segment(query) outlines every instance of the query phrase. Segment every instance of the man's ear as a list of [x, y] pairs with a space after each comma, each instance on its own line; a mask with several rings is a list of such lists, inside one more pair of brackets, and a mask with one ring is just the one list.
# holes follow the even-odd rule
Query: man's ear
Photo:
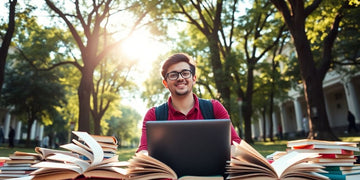
[[165, 88], [168, 88], [168, 85], [166, 80], [164, 80], [166, 79], [162, 80], [162, 82]]

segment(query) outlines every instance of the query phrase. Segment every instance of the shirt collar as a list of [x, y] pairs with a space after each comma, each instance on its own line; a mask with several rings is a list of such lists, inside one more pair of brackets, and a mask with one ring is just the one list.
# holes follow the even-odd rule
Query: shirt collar
[[[194, 110], [200, 111], [199, 105], [199, 101], [197, 96], [193, 93], [193, 96], [195, 101], [194, 106], [189, 112], [191, 112], [196, 111]], [[171, 113], [174, 113], [178, 111], [176, 110], [175, 110], [171, 102], [172, 102], [172, 100], [171, 95], [168, 100], [168, 107]]]

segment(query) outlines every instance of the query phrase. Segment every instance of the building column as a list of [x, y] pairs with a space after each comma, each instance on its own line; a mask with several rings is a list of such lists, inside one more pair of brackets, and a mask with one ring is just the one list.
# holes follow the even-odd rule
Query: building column
[[31, 140], [35, 139], [36, 135], [37, 120], [35, 120], [32, 125], [31, 127], [30, 134], [30, 140]]
[[22, 122], [21, 121], [17, 121], [15, 130], [15, 134], [14, 143], [17, 144], [18, 144], [18, 143], [21, 138], [21, 132]]
[[325, 107], [328, 120], [329, 124], [330, 127], [334, 126], [331, 124], [333, 124], [332, 120], [333, 122], [332, 118], [333, 119], [331, 115], [330, 114], [330, 109], [328, 103], [327, 97], [325, 93], [324, 95]]
[[10, 130], [11, 114], [8, 112], [7, 111], [5, 116], [4, 131], [4, 136], [5, 140], [8, 140], [9, 139], [8, 135]]
[[259, 125], [260, 121], [261, 120], [255, 121], [253, 122], [255, 123], [251, 123], [252, 135], [253, 140], [254, 138], [258, 139], [261, 135], [262, 131], [261, 133], [261, 126]]
[[39, 134], [37, 134], [38, 140], [42, 140], [42, 138], [44, 135], [43, 136], [44, 132], [44, 125], [40, 124], [42, 125], [39, 125], [39, 129], [37, 133]]
[[286, 119], [287, 115], [286, 108], [283, 106], [285, 106], [283, 102], [282, 104], [279, 105], [280, 109], [281, 123], [282, 128], [283, 132], [283, 134], [287, 133], [287, 123]]
[[272, 131], [275, 136], [278, 132], [277, 125], [278, 125], [278, 121], [276, 112], [275, 111], [272, 113], [273, 127]]
[[297, 131], [300, 132], [303, 130], [302, 123], [302, 115], [303, 117], [302, 113], [303, 115], [302, 111], [301, 104], [298, 99], [299, 98], [295, 98], [294, 102], [293, 100], [295, 112], [296, 117]]
[[270, 129], [270, 118], [268, 113], [266, 113], [265, 116], [265, 125], [267, 128], [266, 127], [266, 132], [265, 137], [268, 137], [270, 135], [270, 131], [272, 134], [273, 129]]
[[[258, 137], [264, 138], [263, 137], [267, 135], [263, 134], [264, 130], [265, 127], [263, 125], [265, 121], [266, 124], [265, 118], [264, 120], [262, 116], [260, 116], [260, 118], [258, 120], [258, 128], [259, 126], [258, 131]], [[260, 113], [261, 115], [261, 112]]]
[[344, 86], [347, 102], [348, 106], [348, 110], [352, 112], [354, 114], [356, 121], [360, 122], [360, 115], [359, 104], [357, 100], [357, 97], [354, 85], [353, 84], [350, 77], [346, 78], [345, 79]]

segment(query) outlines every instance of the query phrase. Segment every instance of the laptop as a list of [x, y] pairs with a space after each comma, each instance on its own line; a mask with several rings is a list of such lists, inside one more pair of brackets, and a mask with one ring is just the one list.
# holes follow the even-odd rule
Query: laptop
[[190, 176], [216, 176], [220, 175], [224, 176], [227, 161], [230, 160], [230, 137], [230, 132], [231, 124], [229, 119], [208, 119], [206, 120], [179, 120], [157, 121], [149, 121], [146, 123], [147, 133], [147, 142], [149, 155], [159, 160], [167, 165], [175, 171], [178, 177], [189, 175]]

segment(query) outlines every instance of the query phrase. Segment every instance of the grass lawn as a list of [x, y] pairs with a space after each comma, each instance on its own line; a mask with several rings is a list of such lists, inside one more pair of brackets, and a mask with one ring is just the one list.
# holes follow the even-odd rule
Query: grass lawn
[[[283, 141], [267, 142], [255, 142], [255, 143], [251, 145], [264, 156], [268, 155], [276, 151], [283, 151], [286, 149], [286, 145], [287, 141], [285, 140], [281, 140]], [[31, 152], [35, 152], [33, 148], [26, 148], [18, 147], [11, 149], [7, 147], [2, 144], [2, 146], [0, 146], [0, 156], [4, 157], [8, 157], [7, 156], [15, 151]], [[118, 151], [119, 157], [119, 161], [125, 161], [130, 159], [134, 154], [136, 150], [136, 148], [120, 148]], [[341, 137], [339, 138], [343, 141], [350, 142], [360, 142], [360, 137]], [[355, 152], [356, 155], [360, 155], [360, 152]]]

